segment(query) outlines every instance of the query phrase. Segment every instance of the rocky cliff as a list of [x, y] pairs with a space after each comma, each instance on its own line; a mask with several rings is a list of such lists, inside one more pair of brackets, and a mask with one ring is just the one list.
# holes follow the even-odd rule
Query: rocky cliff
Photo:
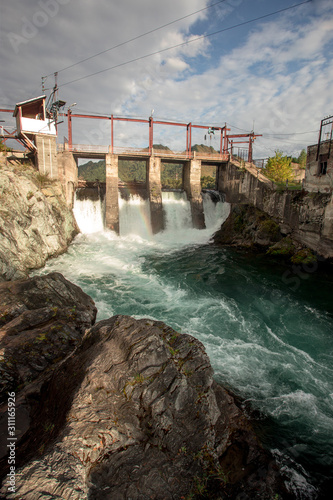
[[[233, 397], [213, 380], [213, 371], [203, 345], [191, 336], [178, 333], [161, 322], [144, 319], [139, 320], [126, 316], [116, 316], [93, 325], [96, 312], [93, 302], [77, 287], [68, 282], [58, 272], [44, 277], [36, 277], [26, 281], [0, 284], [0, 299], [3, 303], [1, 337], [1, 365], [5, 374], [12, 375], [2, 387], [4, 402], [0, 408], [0, 432], [6, 437], [8, 422], [7, 406], [8, 392], [15, 393], [16, 439], [10, 450], [4, 445], [1, 450], [0, 471], [3, 481], [0, 498], [36, 500], [42, 498], [120, 500], [226, 498], [260, 499], [289, 498], [273, 459], [260, 445], [249, 422], [237, 405]], [[15, 454], [15, 465], [12, 471], [13, 490], [8, 475], [8, 455]]]
[[303, 244], [291, 237], [290, 233], [286, 236], [282, 231], [281, 226], [266, 213], [258, 209], [251, 205], [236, 205], [233, 206], [227, 219], [222, 225], [221, 229], [214, 234], [213, 240], [214, 244], [252, 250], [258, 253], [270, 255], [283, 260], [287, 263], [308, 264], [316, 262], [316, 260], [324, 260], [316, 256], [316, 254]]
[[279, 224], [282, 234], [292, 239], [295, 243], [308, 248], [326, 259], [333, 259], [333, 193], [322, 193], [299, 191], [277, 190], [273, 183], [264, 176], [253, 166], [242, 167], [236, 162], [230, 162], [220, 171], [219, 182], [219, 190], [225, 193], [227, 202], [239, 205], [251, 205], [265, 213]]
[[43, 266], [48, 258], [65, 252], [73, 238], [79, 231], [72, 212], [67, 206], [60, 184], [39, 173], [28, 164], [22, 164], [9, 157], [0, 156], [0, 281], [17, 279], [28, 276], [29, 270]]

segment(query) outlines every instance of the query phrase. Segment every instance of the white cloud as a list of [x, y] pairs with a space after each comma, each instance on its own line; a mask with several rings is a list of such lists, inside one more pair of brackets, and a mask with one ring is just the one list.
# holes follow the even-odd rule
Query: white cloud
[[[154, 107], [156, 118], [221, 125], [225, 122], [250, 131], [255, 120], [255, 130], [266, 134], [265, 138], [257, 140], [256, 149], [261, 157], [270, 150], [299, 148], [314, 140], [317, 134], [289, 137], [284, 143], [268, 134], [278, 134], [316, 130], [322, 117], [332, 112], [331, 105], [333, 15], [332, 2], [320, 0], [257, 24], [252, 24], [240, 31], [230, 31], [217, 38], [206, 38], [182, 45], [195, 39], [198, 33], [207, 33], [247, 19], [247, 2], [243, 0], [229, 0], [224, 3], [144, 36], [59, 73], [60, 96], [69, 103], [78, 102], [76, 110], [137, 116], [147, 118]], [[11, 104], [40, 93], [41, 76], [52, 73], [83, 59], [145, 33], [206, 6], [209, 0], [170, 0], [166, 2], [127, 0], [120, 2], [105, 0], [69, 0], [59, 7], [58, 12], [30, 38], [20, 44], [16, 54], [8, 35], [12, 33], [23, 36], [23, 18], [33, 23], [40, 8], [40, 0], [12, 0], [1, 5], [0, 32], [1, 36], [0, 57], [3, 70], [0, 91], [0, 105]], [[62, 84], [134, 59], [139, 60], [68, 85]], [[171, 138], [165, 131], [162, 136], [171, 141], [169, 145], [181, 149], [183, 138], [181, 133]], [[252, 0], [251, 18], [261, 14], [262, 0]], [[74, 122], [74, 133], [78, 141], [84, 126], [83, 120]], [[103, 141], [109, 141], [109, 131], [98, 129]], [[128, 125], [123, 135], [124, 141], [132, 140]], [[164, 50], [175, 45], [180, 47], [139, 59], [148, 54]], [[276, 10], [276, 2], [268, 0], [264, 6]], [[53, 86], [53, 75], [47, 79], [48, 87]], [[138, 141], [140, 133], [137, 129], [132, 138]], [[202, 140], [203, 132], [198, 133], [195, 140]], [[61, 129], [61, 134], [67, 134], [65, 123]], [[199, 22], [194, 33], [192, 29], [195, 21]]]

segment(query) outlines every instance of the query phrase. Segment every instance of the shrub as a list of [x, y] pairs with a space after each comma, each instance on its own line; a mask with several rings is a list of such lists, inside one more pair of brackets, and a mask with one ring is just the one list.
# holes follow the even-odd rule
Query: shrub
[[44, 174], [39, 172], [36, 175], [36, 177], [37, 183], [39, 187], [42, 187], [50, 182], [51, 180], [48, 173]]
[[279, 235], [280, 231], [279, 225], [271, 219], [268, 219], [261, 222], [259, 227], [260, 231], [266, 234], [271, 237], [275, 237]]
[[310, 264], [316, 262], [317, 260], [316, 256], [314, 255], [310, 249], [305, 248], [297, 252], [291, 257], [291, 261], [295, 264]]

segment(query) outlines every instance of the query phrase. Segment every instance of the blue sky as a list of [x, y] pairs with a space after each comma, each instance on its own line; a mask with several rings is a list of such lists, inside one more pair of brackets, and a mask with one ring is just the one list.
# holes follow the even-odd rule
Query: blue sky
[[[0, 6], [0, 58], [1, 68], [0, 107], [13, 107], [15, 103], [41, 94], [41, 77], [58, 71], [59, 97], [69, 104], [76, 102], [75, 112], [112, 113], [117, 116], [148, 118], [153, 108], [155, 120], [173, 120], [210, 125], [230, 125], [233, 133], [254, 131], [263, 135], [255, 142], [255, 157], [262, 158], [272, 155], [277, 148], [296, 156], [302, 148], [317, 141], [320, 119], [333, 113], [332, 97], [333, 87], [333, 2], [329, 0], [313, 0], [297, 7], [248, 23], [248, 21], [302, 3], [297, 0], [209, 0], [2, 0]], [[109, 144], [110, 122], [78, 120], [74, 121], [73, 142]], [[147, 138], [147, 128], [122, 123], [116, 126], [116, 143], [120, 146], [143, 146]], [[154, 142], [162, 142], [177, 151], [185, 148], [184, 131], [170, 127], [155, 127]], [[197, 130], [193, 136], [193, 143], [209, 143], [204, 131]], [[64, 70], [68, 66], [120, 44], [119, 47]], [[59, 128], [59, 140], [68, 133], [63, 123]], [[53, 87], [53, 75], [46, 80], [46, 89]], [[218, 139], [213, 138], [211, 144], [218, 149]], [[8, 115], [1, 114], [0, 119], [6, 119], [9, 127]], [[201, 36], [228, 29], [212, 36]], [[85, 77], [101, 70], [99, 75]], [[119, 67], [108, 71], [103, 70], [114, 66]], [[123, 43], [137, 37], [135, 41]]]

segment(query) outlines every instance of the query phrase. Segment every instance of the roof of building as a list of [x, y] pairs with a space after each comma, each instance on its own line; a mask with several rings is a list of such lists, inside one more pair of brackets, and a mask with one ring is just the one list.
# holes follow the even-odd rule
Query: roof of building
[[24, 101], [20, 102], [21, 103], [16, 103], [13, 115], [15, 117], [18, 111], [18, 108], [26, 104], [30, 104], [36, 102], [45, 100], [47, 96], [45, 95], [44, 95]]

